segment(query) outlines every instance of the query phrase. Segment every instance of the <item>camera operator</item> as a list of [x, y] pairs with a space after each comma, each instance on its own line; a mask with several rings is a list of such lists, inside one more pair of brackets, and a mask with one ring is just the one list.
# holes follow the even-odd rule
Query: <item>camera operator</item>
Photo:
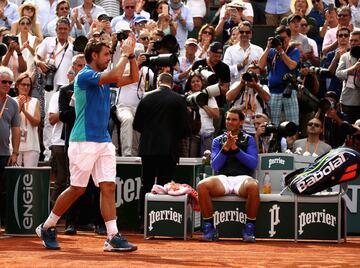
[[329, 91], [325, 93], [324, 98], [320, 100], [319, 107], [315, 117], [320, 119], [323, 123], [324, 127], [323, 136], [323, 140], [327, 143], [334, 148], [341, 146], [344, 142], [346, 138], [347, 133], [343, 131], [341, 127], [345, 120], [347, 122], [347, 115], [339, 110], [338, 103], [339, 98], [337, 94], [333, 91]]
[[296, 48], [290, 47], [289, 44], [291, 33], [289, 29], [284, 26], [279, 26], [276, 30], [277, 37], [269, 37], [266, 48], [259, 61], [259, 65], [263, 70], [268, 64], [268, 83], [271, 95], [269, 103], [272, 122], [276, 125], [279, 125], [280, 121], [280, 116], [282, 107], [284, 111], [286, 120], [293, 122], [297, 125], [299, 124], [299, 111], [296, 91], [292, 89], [288, 96], [283, 96], [284, 91], [288, 84], [284, 80], [284, 75], [294, 72], [300, 59], [300, 51]]
[[[193, 71], [197, 70], [200, 66], [204, 67], [208, 70], [216, 74], [216, 75], [219, 80], [219, 84], [221, 92], [221, 95], [216, 98], [217, 103], [220, 110], [220, 115], [219, 119], [214, 121], [215, 130], [215, 134], [220, 133], [223, 128], [224, 124], [224, 109], [226, 102], [225, 95], [229, 88], [229, 84], [231, 80], [230, 75], [230, 71], [229, 66], [221, 61], [221, 59], [223, 52], [223, 47], [222, 43], [216, 41], [211, 43], [209, 47], [206, 59], [202, 59], [195, 62], [192, 66]], [[211, 83], [207, 86], [212, 85]]]
[[341, 80], [343, 80], [343, 86], [341, 94], [340, 99], [341, 110], [347, 114], [349, 119], [349, 123], [353, 123], [357, 120], [360, 113], [360, 31], [353, 31], [350, 35], [350, 44], [351, 48], [350, 52], [344, 53], [340, 58], [339, 64], [336, 72], [336, 76]]
[[56, 26], [56, 37], [47, 37], [39, 44], [34, 61], [37, 67], [45, 77], [45, 115], [43, 134], [43, 141], [45, 149], [44, 155], [46, 161], [50, 156], [49, 148], [50, 144], [52, 128], [48, 119], [48, 104], [53, 94], [60, 86], [68, 84], [67, 73], [72, 64], [73, 50], [73, 44], [69, 42], [70, 26], [70, 21], [64, 17], [58, 19]]
[[328, 91], [335, 91], [338, 96], [339, 97], [340, 97], [342, 89], [342, 84], [340, 80], [335, 76], [336, 69], [337, 69], [340, 58], [340, 57], [350, 49], [350, 44], [349, 40], [350, 35], [350, 31], [348, 28], [342, 27], [337, 30], [337, 31], [336, 35], [338, 47], [334, 50], [330, 51], [326, 56], [322, 63], [322, 67], [327, 68], [332, 76], [330, 79], [330, 83], [328, 87], [327, 88]]
[[246, 73], [243, 73], [239, 81], [233, 84], [230, 89], [226, 94], [226, 98], [228, 102], [233, 102], [229, 105], [232, 107], [240, 108], [245, 116], [243, 128], [248, 134], [255, 135], [255, 130], [253, 122], [255, 113], [266, 113], [266, 105], [270, 98], [270, 94], [267, 85], [260, 85], [259, 77], [261, 70], [259, 66], [255, 64], [251, 64], [248, 68]]

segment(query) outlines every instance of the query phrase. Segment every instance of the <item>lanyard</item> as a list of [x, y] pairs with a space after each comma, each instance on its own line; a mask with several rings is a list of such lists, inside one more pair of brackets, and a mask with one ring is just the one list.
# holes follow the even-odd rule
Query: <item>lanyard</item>
[[8, 100], [8, 96], [6, 96], [6, 98], [4, 102], [3, 106], [0, 113], [0, 119], [1, 119], [6, 106]]
[[63, 51], [65, 50], [64, 55], [69, 44], [68, 41], [64, 43], [64, 44], [61, 48], [57, 53], [55, 53], [58, 47], [58, 41], [56, 38], [56, 44], [54, 49], [51, 54], [51, 57], [54, 61], [55, 62], [56, 57]]

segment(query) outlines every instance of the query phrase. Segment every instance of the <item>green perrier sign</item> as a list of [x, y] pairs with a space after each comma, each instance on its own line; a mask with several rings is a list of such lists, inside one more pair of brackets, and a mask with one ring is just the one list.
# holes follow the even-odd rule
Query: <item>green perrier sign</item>
[[271, 156], [261, 156], [261, 169], [264, 170], [293, 170], [294, 168], [294, 160], [293, 156], [273, 155]]

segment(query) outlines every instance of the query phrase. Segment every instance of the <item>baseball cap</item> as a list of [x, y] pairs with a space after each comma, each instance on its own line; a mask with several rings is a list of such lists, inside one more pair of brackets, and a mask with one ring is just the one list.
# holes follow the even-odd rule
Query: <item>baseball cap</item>
[[294, 14], [292, 14], [287, 17], [287, 22], [288, 24], [292, 21], [296, 19], [300, 21], [302, 18], [301, 16]]
[[148, 22], [147, 21], [147, 20], [144, 16], [138, 15], [139, 16], [135, 16], [134, 21], [133, 19], [134, 23]]
[[193, 44], [197, 46], [198, 44], [196, 39], [194, 38], [188, 38], [185, 43], [185, 45]]
[[105, 13], [101, 13], [97, 16], [97, 20], [100, 21], [105, 20], [109, 20], [110, 22], [110, 17]]
[[242, 1], [236, 0], [231, 2], [227, 5], [230, 7], [237, 8], [242, 8], [243, 10], [247, 8], [246, 7], [245, 5]]
[[209, 50], [214, 53], [223, 53], [223, 47], [222, 43], [221, 43], [217, 41], [216, 41], [212, 43], [211, 43], [209, 47]]
[[115, 26], [115, 32], [124, 31], [132, 31], [130, 27], [130, 24], [128, 22], [121, 20], [117, 22]]
[[173, 0], [170, 0], [170, 7], [173, 9], [177, 9], [181, 8], [183, 4], [182, 1], [178, 2], [179, 3], [174, 3]]

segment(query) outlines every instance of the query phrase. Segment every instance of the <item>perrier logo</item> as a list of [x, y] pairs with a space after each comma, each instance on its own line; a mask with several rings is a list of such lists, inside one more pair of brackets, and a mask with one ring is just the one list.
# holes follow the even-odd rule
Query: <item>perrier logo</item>
[[174, 212], [172, 207], [168, 210], [150, 211], [149, 216], [149, 228], [148, 226], [149, 231], [152, 231], [154, 227], [153, 228], [153, 224], [159, 221], [173, 221], [173, 222], [181, 224], [183, 219], [183, 218], [182, 214], [175, 211]]
[[264, 170], [293, 170], [294, 168], [294, 160], [293, 156], [278, 156], [275, 155], [271, 156], [262, 156], [261, 159], [261, 169]]

